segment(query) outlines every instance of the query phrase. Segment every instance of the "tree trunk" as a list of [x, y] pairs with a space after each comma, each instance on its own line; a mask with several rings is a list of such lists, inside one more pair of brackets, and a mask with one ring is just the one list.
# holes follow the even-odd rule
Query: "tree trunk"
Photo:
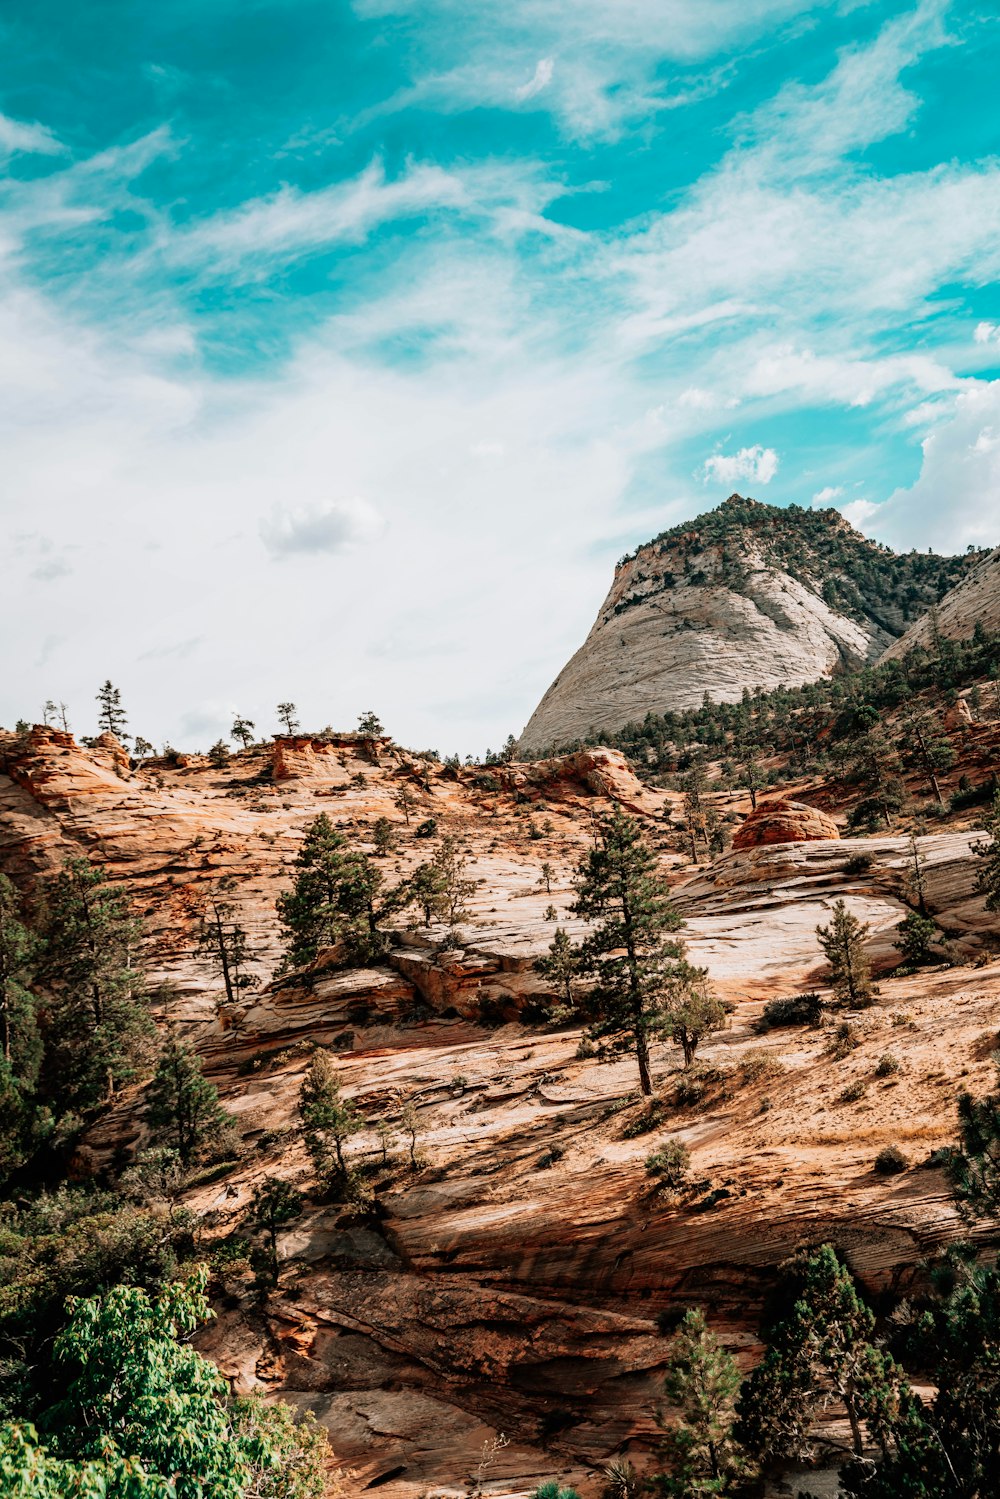
[[652, 1095], [653, 1090], [649, 1066], [649, 1056], [648, 1045], [645, 1035], [638, 1029], [635, 1033], [635, 1048], [640, 1078], [640, 1086], [642, 1094], [647, 1097]]

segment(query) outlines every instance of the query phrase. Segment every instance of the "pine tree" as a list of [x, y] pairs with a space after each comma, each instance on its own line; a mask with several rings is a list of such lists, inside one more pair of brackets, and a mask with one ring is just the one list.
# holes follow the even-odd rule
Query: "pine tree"
[[546, 893], [551, 893], [551, 883], [555, 874], [555, 870], [550, 862], [547, 861], [542, 863], [540, 870], [539, 885], [545, 889]]
[[[955, 1196], [961, 1211], [969, 1218], [1000, 1218], [1000, 1088], [978, 1100], [964, 1090], [957, 1096], [960, 1133], [960, 1149], [952, 1154], [948, 1167]], [[1000, 1085], [1000, 1069], [996, 1078]]]
[[229, 765], [230, 755], [228, 745], [220, 738], [210, 748], [208, 755], [210, 765], [216, 769], [222, 769]]
[[978, 841], [972, 845], [973, 852], [982, 862], [977, 877], [977, 890], [984, 895], [986, 908], [991, 911], [1000, 911], [1000, 790], [998, 788], [980, 826], [989, 835], [988, 840]]
[[231, 1134], [232, 1119], [219, 1103], [218, 1089], [204, 1075], [201, 1061], [190, 1047], [171, 1034], [167, 1039], [147, 1091], [147, 1117], [154, 1141], [167, 1143], [176, 1153], [183, 1167], [188, 1168], [197, 1155], [209, 1143], [217, 1145]]
[[233, 883], [231, 879], [225, 878], [219, 882], [218, 895], [209, 899], [204, 908], [198, 942], [199, 950], [209, 958], [223, 982], [228, 1006], [234, 1006], [241, 992], [258, 987], [259, 977], [245, 970], [250, 957], [250, 947], [245, 929], [237, 919], [237, 908], [229, 898]]
[[252, 1224], [265, 1233], [268, 1240], [268, 1264], [269, 1278], [273, 1281], [277, 1279], [278, 1262], [277, 1243], [277, 1230], [300, 1215], [303, 1207], [303, 1195], [290, 1183], [283, 1179], [266, 1175], [254, 1188], [250, 1208], [250, 1216]]
[[419, 1163], [416, 1153], [417, 1142], [421, 1131], [421, 1125], [416, 1107], [412, 1100], [408, 1100], [401, 1111], [400, 1120], [400, 1127], [408, 1142], [408, 1149], [411, 1172], [416, 1172]]
[[96, 696], [100, 707], [98, 726], [102, 732], [107, 732], [124, 743], [130, 737], [127, 733], [127, 715], [121, 703], [120, 691], [107, 679]]
[[375, 854], [380, 857], [384, 857], [393, 851], [395, 844], [395, 832], [392, 824], [388, 818], [380, 817], [374, 823], [372, 831], [372, 838]]
[[378, 738], [384, 735], [385, 730], [377, 714], [371, 711], [361, 714], [358, 720], [358, 733], [369, 738]]
[[574, 912], [596, 925], [581, 947], [586, 970], [594, 975], [594, 984], [587, 1001], [595, 1017], [589, 1031], [593, 1038], [609, 1037], [634, 1049], [643, 1094], [652, 1094], [649, 1060], [650, 1041], [665, 1028], [664, 986], [683, 954], [683, 944], [671, 936], [683, 923], [670, 902], [668, 889], [658, 873], [656, 856], [644, 841], [640, 825], [617, 808], [597, 823], [597, 842], [579, 866]]
[[741, 738], [734, 743], [734, 757], [742, 772], [739, 784], [750, 792], [752, 811], [757, 809], [757, 793], [767, 785], [759, 759], [759, 746], [753, 739]]
[[539, 957], [534, 965], [537, 972], [552, 983], [560, 993], [564, 1004], [568, 1009], [574, 1006], [573, 981], [580, 971], [582, 963], [581, 955], [573, 946], [565, 929], [558, 927], [546, 955]]
[[277, 715], [288, 735], [295, 735], [300, 730], [300, 724], [296, 716], [296, 704], [287, 701], [277, 704]]
[[872, 981], [870, 963], [864, 948], [864, 942], [870, 931], [869, 924], [861, 922], [849, 912], [843, 899], [834, 902], [832, 922], [827, 926], [817, 926], [816, 933], [821, 947], [830, 966], [830, 982], [837, 999], [854, 1007], [869, 1005], [876, 991]]
[[944, 797], [941, 790], [939, 776], [951, 769], [956, 759], [955, 749], [947, 737], [929, 717], [916, 711], [910, 703], [904, 703], [903, 712], [907, 727], [907, 745], [912, 751], [925, 773], [934, 796], [940, 806], [944, 806]]
[[154, 749], [153, 744], [142, 736], [137, 736], [134, 741], [134, 755], [136, 759], [141, 761], [153, 753]]
[[929, 961], [933, 955], [932, 950], [933, 945], [938, 936], [938, 930], [934, 921], [916, 912], [909, 912], [896, 929], [897, 934], [893, 944], [900, 952], [907, 965], [918, 965]]
[[61, 1109], [87, 1110], [106, 1102], [123, 1083], [131, 1079], [151, 1054], [153, 1030], [147, 1007], [144, 980], [135, 965], [142, 936], [142, 924], [132, 915], [126, 896], [109, 885], [104, 873], [84, 858], [68, 859], [60, 873], [44, 882], [42, 892], [41, 943], [38, 973], [44, 996], [44, 1061], [42, 1079], [43, 1094]]
[[0, 1182], [24, 1160], [29, 1148], [31, 1127], [34, 1114], [34, 1094], [38, 1079], [42, 1050], [36, 1015], [36, 1001], [30, 987], [34, 944], [30, 931], [22, 921], [20, 905], [15, 889], [7, 877], [0, 874]]
[[253, 742], [255, 726], [254, 722], [238, 714], [234, 718], [230, 734], [233, 739], [238, 739], [245, 751]]
[[672, 1343], [664, 1388], [668, 1403], [679, 1411], [679, 1421], [669, 1425], [661, 1411], [656, 1418], [666, 1434], [660, 1445], [660, 1453], [666, 1460], [667, 1472], [654, 1479], [657, 1492], [683, 1499], [726, 1493], [743, 1465], [732, 1436], [736, 1395], [743, 1379], [735, 1362], [710, 1331], [700, 1309], [688, 1310]]
[[786, 1264], [787, 1300], [792, 1301], [790, 1312], [768, 1331], [766, 1356], [745, 1381], [736, 1404], [737, 1422], [733, 1430], [734, 1439], [764, 1467], [785, 1459], [807, 1460], [811, 1454], [810, 1430], [818, 1413], [836, 1400], [848, 1418], [854, 1454], [860, 1458], [864, 1449], [863, 1427], [866, 1423], [872, 1439], [884, 1449], [908, 1389], [900, 1368], [875, 1342], [875, 1317], [859, 1296], [853, 1279], [830, 1245], [801, 1252]]
[[517, 740], [513, 734], [509, 734], [506, 739], [500, 753], [499, 757], [501, 762], [506, 765], [511, 763], [515, 760], [517, 752]]
[[286, 944], [285, 967], [297, 968], [313, 961], [320, 950], [345, 939], [352, 956], [364, 962], [382, 953], [379, 921], [399, 904], [402, 896], [393, 893], [379, 904], [376, 899], [384, 877], [363, 852], [349, 849], [345, 837], [336, 829], [326, 814], [319, 814], [309, 826], [295, 862], [298, 872], [292, 889], [279, 897], [277, 906]]
[[669, 1031], [672, 1041], [682, 1049], [685, 1066], [692, 1065], [699, 1045], [705, 1036], [724, 1027], [727, 1016], [727, 1007], [711, 990], [707, 970], [696, 968], [681, 958], [667, 978], [664, 1028]]
[[314, 1054], [300, 1091], [299, 1108], [306, 1148], [320, 1178], [326, 1182], [348, 1182], [349, 1173], [343, 1147], [350, 1138], [364, 1128], [364, 1123], [351, 1103], [341, 1096], [336, 1063], [326, 1051], [318, 1049]]
[[854, 742], [848, 772], [849, 778], [861, 788], [863, 795], [851, 812], [850, 819], [852, 826], [875, 826], [881, 820], [888, 829], [905, 804], [906, 796], [898, 753], [884, 728], [876, 723]]

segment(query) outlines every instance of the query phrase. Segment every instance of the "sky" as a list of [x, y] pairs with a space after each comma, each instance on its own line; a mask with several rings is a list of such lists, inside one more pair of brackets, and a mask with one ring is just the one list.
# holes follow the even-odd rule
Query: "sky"
[[97, 687], [108, 677], [119, 687], [134, 735], [203, 750], [241, 713], [272, 733], [278, 701], [293, 700], [306, 729], [345, 728], [372, 708], [402, 744], [478, 754], [516, 732], [591, 625], [621, 553], [738, 491], [776, 504], [835, 505], [866, 533], [897, 547], [953, 551], [1000, 542], [1000, 115], [995, 102], [1000, 26], [993, 0], [818, 0], [90, 0], [6, 0], [0, 12], [0, 510], [2, 537], [0, 724], [39, 719], [44, 699], [64, 700], [77, 733], [95, 733]]

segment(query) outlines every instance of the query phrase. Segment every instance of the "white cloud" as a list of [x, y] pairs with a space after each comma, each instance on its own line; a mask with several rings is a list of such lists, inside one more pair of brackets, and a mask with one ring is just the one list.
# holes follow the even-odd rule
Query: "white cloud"
[[554, 60], [550, 58], [542, 58], [538, 62], [531, 80], [526, 84], [515, 90], [515, 98], [521, 102], [525, 102], [535, 97], [548, 87], [552, 80], [554, 72]]
[[62, 153], [65, 148], [55, 135], [45, 127], [37, 123], [25, 123], [0, 114], [0, 156], [9, 156], [17, 153], [55, 155]]
[[335, 554], [377, 539], [383, 528], [382, 518], [372, 506], [358, 497], [344, 501], [330, 501], [320, 505], [289, 508], [278, 505], [260, 524], [260, 535], [268, 551], [277, 559], [297, 554]]
[[844, 492], [842, 486], [825, 486], [813, 495], [811, 503], [814, 508], [827, 508]]
[[777, 471], [779, 462], [778, 455], [773, 449], [756, 445], [741, 449], [733, 455], [715, 454], [706, 459], [701, 470], [703, 483], [715, 482], [725, 485], [730, 485], [744, 480], [763, 485], [768, 484]]
[[987, 344], [993, 342], [1000, 342], [1000, 325], [985, 321], [980, 321], [976, 326], [974, 332], [974, 341], [978, 344]]
[[859, 498], [841, 506], [841, 513], [850, 524], [860, 529], [864, 528], [866, 522], [879, 511], [879, 505], [864, 498]]

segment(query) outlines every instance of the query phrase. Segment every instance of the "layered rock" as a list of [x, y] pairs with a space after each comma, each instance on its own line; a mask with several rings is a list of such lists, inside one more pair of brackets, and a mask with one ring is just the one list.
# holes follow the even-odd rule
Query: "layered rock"
[[806, 804], [779, 797], [762, 803], [747, 817], [734, 836], [733, 848], [741, 849], [777, 844], [840, 838], [839, 829], [834, 819], [821, 810]]
[[745, 691], [799, 685], [877, 659], [908, 624], [907, 608], [919, 612], [970, 565], [963, 559], [930, 559], [943, 573], [944, 583], [923, 557], [899, 556], [856, 533], [837, 511], [813, 512], [760, 505], [734, 494], [718, 510], [656, 538], [620, 563], [611, 589], [588, 636], [543, 697], [520, 737], [521, 753], [534, 756], [587, 737], [614, 732], [653, 713], [697, 708], [707, 696], [718, 702], [738, 701]]
[[972, 636], [978, 626], [990, 633], [1000, 632], [1000, 547], [977, 561], [968, 575], [944, 596], [938, 605], [908, 628], [901, 638], [890, 645], [883, 654], [882, 660], [900, 659], [917, 646], [932, 648], [936, 634], [947, 639], [966, 639]]

